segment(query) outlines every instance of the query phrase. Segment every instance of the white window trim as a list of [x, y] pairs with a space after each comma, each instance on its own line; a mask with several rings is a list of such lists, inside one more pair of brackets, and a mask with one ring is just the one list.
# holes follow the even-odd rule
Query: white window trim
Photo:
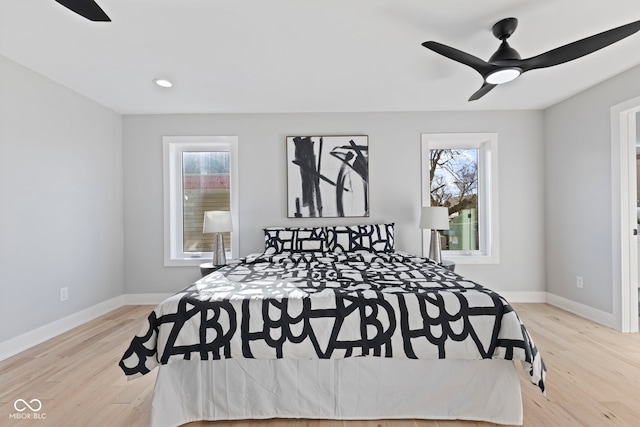
[[[238, 189], [238, 136], [164, 136], [163, 141], [163, 174], [164, 196], [164, 266], [197, 266], [210, 260], [212, 252], [203, 252], [186, 255], [182, 253], [181, 245], [182, 239], [182, 227], [183, 209], [181, 173], [176, 172], [182, 169], [181, 154], [184, 151], [209, 151], [220, 149], [230, 152], [231, 173], [230, 186], [230, 207], [234, 232], [231, 233], [231, 250], [230, 257], [235, 258], [239, 256], [239, 228]], [[171, 221], [172, 217], [176, 217], [176, 221]]]
[[[479, 216], [480, 222], [480, 251], [442, 251], [442, 257], [460, 264], [499, 264], [499, 226], [498, 171], [498, 133], [451, 133], [449, 134], [421, 134], [422, 178], [422, 206], [430, 206], [430, 184], [429, 179], [430, 157], [430, 149], [450, 149], [479, 148], [478, 159], [478, 211], [485, 214]], [[429, 250], [430, 238], [430, 230], [423, 230], [423, 254], [427, 254]]]

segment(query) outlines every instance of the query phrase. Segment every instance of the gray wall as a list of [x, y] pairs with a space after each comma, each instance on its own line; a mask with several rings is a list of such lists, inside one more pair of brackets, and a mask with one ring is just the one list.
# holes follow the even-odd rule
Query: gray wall
[[[0, 70], [4, 78], [0, 83], [0, 282], [0, 343], [124, 293], [171, 293], [198, 278], [197, 268], [163, 267], [162, 135], [239, 135], [241, 256], [262, 250], [262, 227], [273, 225], [307, 225], [318, 221], [286, 219], [285, 136], [299, 134], [369, 134], [371, 177], [371, 218], [361, 219], [325, 219], [322, 224], [395, 221], [397, 225], [397, 248], [421, 254], [422, 242], [418, 221], [420, 202], [420, 134], [432, 132], [499, 132], [500, 265], [458, 265], [458, 272], [500, 291], [544, 291], [544, 125], [542, 112], [470, 112], [182, 115], [123, 117], [1, 56]], [[59, 288], [69, 286], [69, 301], [59, 303]]]
[[[119, 295], [123, 293], [124, 260], [123, 255], [122, 134], [121, 116], [5, 58], [0, 56], [0, 189], [0, 342], [4, 341]], [[69, 287], [69, 299], [63, 303], [59, 302], [59, 287]]]
[[[547, 286], [549, 292], [608, 313], [613, 313], [613, 295], [621, 285], [616, 278], [621, 275], [612, 255], [620, 250], [612, 244], [612, 173], [610, 108], [640, 95], [640, 67], [636, 67], [556, 105], [544, 111], [545, 129], [545, 203]], [[584, 289], [577, 289], [576, 283], [576, 275], [584, 277]]]
[[[512, 112], [495, 112], [356, 113], [294, 114], [141, 115], [124, 116], [124, 133], [125, 287], [126, 293], [157, 293], [174, 292], [200, 277], [196, 267], [163, 267], [162, 135], [235, 135], [239, 136], [240, 238], [240, 255], [262, 251], [263, 226], [351, 223], [396, 222], [396, 242], [398, 249], [420, 254], [422, 233], [418, 227], [419, 211], [421, 204], [420, 133], [467, 132], [499, 132], [500, 245], [501, 263], [496, 265], [459, 265], [457, 271], [494, 289], [504, 291], [544, 291], [544, 225], [543, 221], [544, 153], [542, 113], [532, 111]], [[371, 217], [362, 219], [286, 219], [286, 135], [331, 134], [335, 135], [364, 134], [369, 136]]]

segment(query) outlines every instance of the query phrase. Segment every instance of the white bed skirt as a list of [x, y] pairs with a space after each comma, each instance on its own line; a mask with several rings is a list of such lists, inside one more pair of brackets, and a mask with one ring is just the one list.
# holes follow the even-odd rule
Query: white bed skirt
[[202, 420], [265, 419], [270, 418], [349, 419], [452, 419], [484, 421], [502, 424], [522, 425], [522, 403], [519, 379], [513, 362], [504, 360], [415, 360], [360, 357], [354, 358], [323, 360], [303, 360], [281, 359], [276, 360], [232, 359], [213, 361], [177, 361], [159, 368], [152, 404], [152, 427], [171, 427]]

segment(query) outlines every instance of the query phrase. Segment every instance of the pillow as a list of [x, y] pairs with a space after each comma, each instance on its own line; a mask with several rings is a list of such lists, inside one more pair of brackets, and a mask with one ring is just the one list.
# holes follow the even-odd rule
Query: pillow
[[353, 252], [357, 251], [380, 252], [395, 252], [394, 239], [394, 223], [378, 224], [347, 226], [341, 226], [327, 227], [327, 250], [334, 252]]
[[322, 252], [326, 251], [326, 232], [324, 227], [314, 227], [302, 228], [294, 227], [290, 228], [286, 227], [272, 227], [264, 229], [265, 237], [265, 254], [280, 254], [284, 252]]

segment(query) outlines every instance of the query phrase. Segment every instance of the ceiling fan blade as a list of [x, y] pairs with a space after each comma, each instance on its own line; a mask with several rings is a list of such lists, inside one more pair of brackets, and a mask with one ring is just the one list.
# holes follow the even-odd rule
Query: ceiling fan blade
[[574, 60], [608, 46], [633, 34], [640, 30], [640, 21], [636, 21], [580, 40], [521, 61], [520, 67], [525, 71], [553, 66]]
[[434, 41], [428, 41], [421, 44], [431, 50], [448, 58], [468, 66], [479, 72], [483, 76], [495, 68], [495, 66], [479, 58], [459, 50]]
[[498, 85], [492, 84], [490, 84], [485, 82], [478, 91], [477, 91], [470, 97], [468, 101], [474, 101], [479, 99], [485, 95], [493, 89], [493, 88]]
[[55, 1], [74, 12], [92, 21], [109, 22], [112, 21], [94, 0], [55, 0]]

